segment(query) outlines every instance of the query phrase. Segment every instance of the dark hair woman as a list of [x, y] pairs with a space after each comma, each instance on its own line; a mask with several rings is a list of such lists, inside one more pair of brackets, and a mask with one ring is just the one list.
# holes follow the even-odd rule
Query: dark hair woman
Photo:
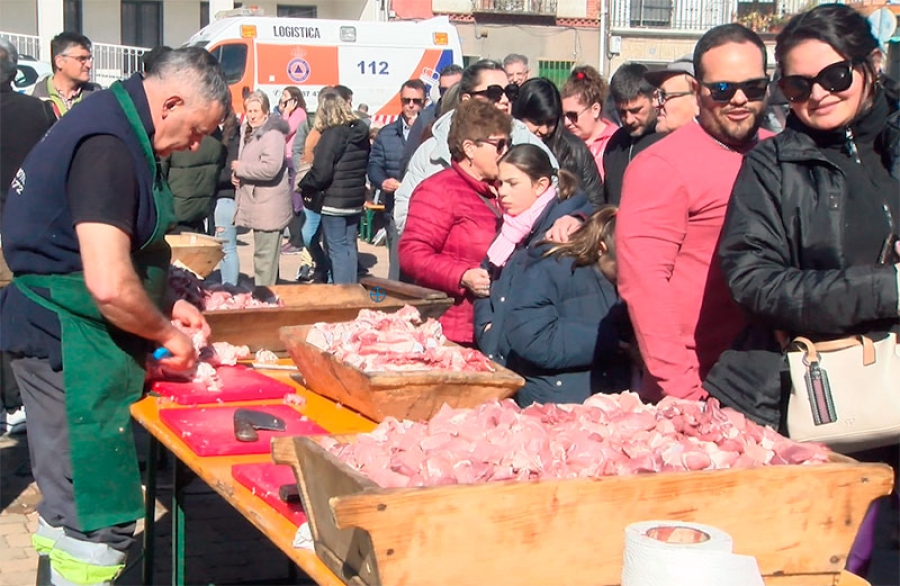
[[533, 403], [580, 403], [596, 392], [619, 392], [629, 387], [629, 361], [622, 348], [624, 308], [619, 299], [614, 285], [602, 270], [611, 268], [606, 260], [612, 254], [614, 242], [615, 207], [605, 207], [592, 214], [586, 223], [564, 244], [534, 247], [511, 284], [516, 293], [506, 300], [508, 306], [502, 336], [508, 350], [506, 365], [527, 380], [514, 399], [523, 407]]
[[524, 82], [520, 88], [517, 100], [513, 103], [512, 110], [513, 117], [523, 122], [531, 132], [540, 137], [557, 159], [560, 167], [577, 177], [581, 188], [593, 204], [598, 207], [602, 204], [603, 194], [600, 175], [593, 158], [584, 141], [574, 135], [566, 129], [562, 114], [562, 106], [559, 92], [551, 81], [545, 78], [533, 78]]
[[603, 155], [609, 140], [619, 127], [603, 116], [603, 109], [609, 95], [609, 84], [595, 68], [587, 65], [574, 68], [561, 90], [562, 105], [566, 128], [576, 136], [585, 142], [593, 156], [601, 177], [604, 177]]
[[452, 160], [450, 168], [439, 172], [422, 181], [412, 194], [406, 226], [399, 243], [399, 255], [402, 269], [420, 285], [443, 291], [454, 298], [454, 305], [440, 317], [444, 335], [453, 342], [469, 345], [473, 344], [473, 299], [488, 295], [490, 281], [488, 272], [479, 266], [500, 226], [502, 214], [493, 185], [498, 173], [498, 160], [509, 146], [512, 119], [488, 101], [471, 99], [465, 101], [454, 111], [447, 141]]
[[860, 334], [878, 335], [898, 327], [898, 257], [893, 243], [900, 224], [897, 195], [900, 191], [900, 118], [894, 84], [879, 74], [883, 56], [865, 18], [845, 5], [822, 5], [792, 18], [777, 39], [776, 56], [783, 75], [779, 83], [792, 108], [783, 133], [762, 143], [745, 158], [730, 201], [719, 252], [732, 295], [756, 319], [745, 345], [747, 350], [769, 350], [768, 359], [744, 352], [720, 361], [707, 382], [710, 393], [762, 423], [778, 426], [782, 425], [782, 404], [788, 390], [781, 386], [782, 357], [773, 332], [778, 329], [789, 337], [802, 335], [818, 341]]
[[505, 341], [505, 321], [508, 315], [508, 301], [522, 292], [513, 288], [512, 282], [520, 276], [536, 243], [558, 217], [575, 213], [591, 214], [592, 209], [583, 191], [578, 190], [578, 181], [570, 172], [554, 169], [547, 154], [536, 145], [516, 145], [500, 159], [498, 166], [498, 199], [504, 212], [502, 229], [489, 248], [482, 266], [489, 272], [491, 280], [489, 297], [477, 299], [475, 303], [475, 334], [478, 348], [493, 360], [505, 365], [509, 345]]

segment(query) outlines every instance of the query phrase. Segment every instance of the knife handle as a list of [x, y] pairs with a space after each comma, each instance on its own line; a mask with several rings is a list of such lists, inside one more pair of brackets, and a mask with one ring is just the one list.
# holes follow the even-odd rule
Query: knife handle
[[243, 442], [253, 442], [258, 441], [259, 437], [257, 432], [251, 423], [240, 418], [234, 418], [234, 432], [236, 440]]
[[286, 484], [279, 487], [279, 499], [286, 503], [299, 502], [301, 501], [300, 496], [299, 489], [296, 483], [292, 484]]

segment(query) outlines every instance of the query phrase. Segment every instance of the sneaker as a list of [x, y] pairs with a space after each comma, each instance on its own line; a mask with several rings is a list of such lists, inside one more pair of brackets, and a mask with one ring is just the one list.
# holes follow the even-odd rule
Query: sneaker
[[386, 241], [386, 232], [384, 228], [381, 228], [376, 234], [373, 239], [372, 244], [374, 246], [378, 246], [382, 244], [382, 243]]
[[281, 251], [280, 251], [282, 255], [297, 255], [302, 253], [306, 249], [298, 247], [288, 243], [281, 247]]
[[3, 420], [0, 420], [0, 430], [4, 431], [9, 434], [22, 434], [26, 432], [26, 415], [24, 407], [21, 407], [15, 411], [9, 412], [5, 412], [2, 414]]

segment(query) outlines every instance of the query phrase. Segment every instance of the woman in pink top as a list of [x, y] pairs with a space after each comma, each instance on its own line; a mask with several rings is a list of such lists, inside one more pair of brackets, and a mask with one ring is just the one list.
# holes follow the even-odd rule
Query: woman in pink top
[[618, 127], [613, 123], [603, 117], [603, 106], [608, 95], [608, 84], [596, 69], [590, 66], [581, 66], [574, 68], [561, 90], [563, 113], [566, 128], [575, 135], [585, 141], [596, 162], [601, 178], [605, 178], [603, 163], [603, 154], [610, 138]]
[[[286, 86], [283, 91], [278, 106], [279, 111], [282, 117], [288, 124], [289, 130], [286, 137], [285, 152], [285, 159], [289, 174], [289, 184], [291, 191], [292, 208], [294, 213], [288, 228], [290, 235], [289, 241], [281, 247], [281, 254], [308, 254], [301, 234], [303, 223], [303, 204], [302, 197], [296, 190], [296, 170], [293, 165], [292, 154], [292, 149], [295, 137], [300, 126], [307, 122], [306, 102], [300, 89], [295, 86]], [[303, 263], [307, 265], [305, 257]]]

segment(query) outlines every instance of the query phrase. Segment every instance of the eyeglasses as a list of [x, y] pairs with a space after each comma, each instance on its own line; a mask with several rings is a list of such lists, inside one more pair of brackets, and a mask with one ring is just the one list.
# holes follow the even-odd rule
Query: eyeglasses
[[483, 139], [475, 141], [478, 144], [482, 144], [484, 143], [492, 145], [495, 149], [498, 156], [506, 152], [510, 146], [510, 140], [507, 138], [500, 138], [498, 139]]
[[516, 84], [508, 84], [505, 88], [498, 85], [491, 85], [482, 90], [468, 92], [474, 96], [483, 96], [492, 102], [496, 103], [500, 101], [504, 94], [510, 101], [514, 101], [518, 98], [519, 88]]
[[814, 85], [817, 84], [828, 92], [840, 92], [848, 90], [853, 82], [853, 61], [848, 60], [834, 63], [824, 68], [814, 77], [795, 75], [784, 76], [779, 81], [779, 87], [790, 102], [803, 102], [809, 99]]
[[93, 61], [93, 56], [89, 54], [87, 55], [75, 55], [63, 54], [60, 56], [76, 60], [82, 64]]
[[420, 105], [420, 106], [424, 104], [424, 99], [420, 98], [402, 98], [401, 96], [401, 103], [404, 104], [411, 104]]
[[723, 82], [703, 83], [702, 85], [710, 91], [710, 96], [713, 101], [725, 103], [730, 101], [735, 95], [738, 90], [741, 90], [748, 101], [759, 101], [765, 97], [768, 87], [769, 81], [768, 77], [765, 77], [741, 82]]
[[438, 86], [438, 88], [439, 96], [443, 96], [452, 86], [445, 87], [441, 86]]
[[686, 96], [695, 94], [693, 91], [669, 92], [662, 90], [657, 90], [654, 95], [657, 107], [662, 107], [670, 100], [674, 98]]
[[289, 99], [281, 100], [279, 102], [279, 106], [284, 106], [288, 104], [290, 102], [294, 101], [294, 98], [287, 98]]
[[592, 106], [587, 106], [579, 112], [571, 112], [573, 111], [564, 112], [563, 115], [571, 124], [577, 124], [578, 121], [581, 115], [588, 110]]

